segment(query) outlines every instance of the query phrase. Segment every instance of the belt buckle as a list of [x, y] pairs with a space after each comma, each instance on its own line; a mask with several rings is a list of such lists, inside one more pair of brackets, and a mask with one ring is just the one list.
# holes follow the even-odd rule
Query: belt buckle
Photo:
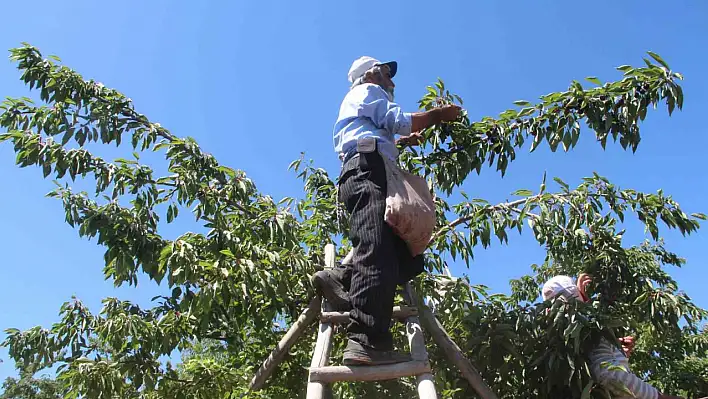
[[376, 137], [366, 136], [368, 137], [362, 137], [357, 140], [356, 152], [361, 153], [371, 153], [376, 151]]

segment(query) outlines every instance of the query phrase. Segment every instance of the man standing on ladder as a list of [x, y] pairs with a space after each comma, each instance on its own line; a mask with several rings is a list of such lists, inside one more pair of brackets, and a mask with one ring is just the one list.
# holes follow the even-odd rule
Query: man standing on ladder
[[[387, 191], [386, 171], [383, 156], [395, 161], [398, 156], [397, 144], [418, 145], [423, 137], [418, 132], [435, 124], [454, 120], [459, 116], [460, 107], [451, 105], [419, 113], [406, 113], [393, 101], [394, 85], [392, 79], [397, 71], [397, 62], [382, 63], [370, 57], [361, 57], [352, 64], [348, 74], [351, 88], [343, 100], [333, 132], [335, 149], [343, 163], [338, 182], [340, 200], [346, 207], [349, 217], [349, 237], [354, 247], [352, 261], [338, 269], [319, 271], [312, 279], [315, 288], [338, 310], [347, 310], [351, 305], [350, 320], [347, 328], [348, 342], [342, 359], [345, 365], [379, 365], [409, 361], [411, 356], [393, 350], [393, 337], [389, 331], [396, 286], [405, 283], [423, 271], [423, 256], [413, 257], [404, 241], [398, 237], [384, 220]], [[402, 136], [397, 142], [394, 135]]]

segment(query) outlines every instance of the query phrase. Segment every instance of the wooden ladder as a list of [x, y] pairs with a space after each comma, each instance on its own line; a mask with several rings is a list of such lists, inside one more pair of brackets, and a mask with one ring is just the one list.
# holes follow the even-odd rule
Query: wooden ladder
[[[332, 312], [326, 300], [323, 299], [317, 339], [309, 371], [309, 375], [306, 399], [318, 399], [331, 398], [331, 384], [340, 381], [373, 381], [393, 379], [410, 376], [416, 376], [418, 394], [421, 399], [436, 399], [437, 397], [422, 330], [419, 320], [412, 288], [406, 284], [403, 294], [407, 306], [396, 306], [393, 310], [393, 318], [406, 322], [406, 329], [412, 360], [407, 362], [388, 365], [374, 366], [328, 366], [329, 362], [335, 325], [349, 322], [349, 312]], [[325, 247], [325, 264], [327, 268], [333, 268], [335, 263], [335, 247], [330, 244]]]
[[[406, 305], [393, 307], [393, 318], [406, 322], [406, 331], [409, 343], [412, 361], [390, 365], [374, 366], [329, 366], [335, 325], [347, 323], [349, 319], [349, 312], [333, 312], [327, 302], [318, 296], [313, 298], [255, 374], [249, 386], [249, 391], [258, 391], [264, 387], [266, 381], [284, 359], [291, 348], [315, 321], [319, 319], [318, 334], [309, 372], [306, 399], [328, 399], [332, 397], [332, 383], [340, 381], [372, 381], [392, 379], [415, 375], [419, 397], [425, 399], [437, 398], [422, 329], [421, 322], [438, 347], [442, 349], [450, 363], [455, 365], [481, 399], [499, 399], [484, 381], [479, 373], [447, 333], [444, 328], [425, 304], [418, 305], [415, 293], [410, 284], [405, 284], [403, 295]], [[336, 254], [334, 245], [328, 244], [325, 248], [325, 264], [327, 268], [334, 268]]]

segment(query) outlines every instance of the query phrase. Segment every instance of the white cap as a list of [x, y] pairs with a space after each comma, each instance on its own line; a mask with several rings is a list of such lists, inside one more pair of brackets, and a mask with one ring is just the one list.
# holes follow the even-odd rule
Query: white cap
[[383, 63], [378, 60], [367, 56], [363, 56], [354, 61], [348, 73], [348, 78], [350, 83], [354, 83], [358, 79], [362, 77], [365, 73], [367, 71], [375, 66], [380, 65], [388, 65], [390, 69], [390, 76], [393, 77], [395, 76], [397, 69], [397, 62], [393, 61], [385, 63]]
[[548, 300], [555, 297], [560, 294], [566, 299], [575, 298], [580, 300], [581, 296], [579, 290], [571, 277], [560, 275], [561, 276], [556, 276], [547, 281], [543, 286], [542, 293], [543, 300]]

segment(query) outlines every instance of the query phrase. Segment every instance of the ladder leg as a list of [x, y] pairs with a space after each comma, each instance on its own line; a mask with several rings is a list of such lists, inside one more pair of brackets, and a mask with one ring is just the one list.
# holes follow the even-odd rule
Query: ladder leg
[[[406, 330], [411, 351], [411, 355], [414, 361], [422, 361], [429, 362], [422, 329], [417, 315], [415, 316], [409, 316], [406, 320]], [[420, 399], [437, 399], [437, 395], [432, 374], [430, 373], [425, 373], [416, 376], [417, 388]], [[406, 284], [404, 291], [404, 298], [409, 306], [416, 306], [415, 299], [410, 284]]]
[[316, 320], [321, 313], [321, 299], [316, 295], [302, 313], [298, 319], [291, 327], [256, 373], [249, 386], [249, 390], [254, 391], [260, 390], [264, 385], [269, 376], [274, 372], [277, 367], [283, 360], [290, 349], [305, 332], [314, 320]]
[[[323, 367], [328, 365], [332, 344], [333, 327], [332, 323], [320, 323], [319, 326], [318, 335], [310, 368]], [[308, 382], [306, 399], [324, 399], [330, 396], [325, 394], [330, 390], [326, 383], [309, 381]]]
[[[445, 353], [447, 359], [457, 367], [463, 376], [469, 383], [481, 399], [498, 399], [498, 397], [485, 382], [481, 375], [467, 358], [461, 350], [448, 334], [442, 325], [425, 304], [421, 303], [418, 307], [418, 314], [424, 325], [426, 330], [431, 336], [433, 340]], [[411, 288], [411, 294], [414, 294]]]
[[[326, 367], [329, 363], [329, 359], [331, 351], [334, 326], [332, 322], [319, 322], [318, 335], [311, 363], [311, 368]], [[328, 399], [332, 397], [331, 384], [327, 384], [322, 382], [308, 381], [307, 392], [306, 399]], [[333, 269], [335, 261], [335, 250], [334, 245], [328, 244], [325, 248], [325, 266]], [[323, 300], [323, 310], [328, 311], [330, 310], [326, 300]]]

